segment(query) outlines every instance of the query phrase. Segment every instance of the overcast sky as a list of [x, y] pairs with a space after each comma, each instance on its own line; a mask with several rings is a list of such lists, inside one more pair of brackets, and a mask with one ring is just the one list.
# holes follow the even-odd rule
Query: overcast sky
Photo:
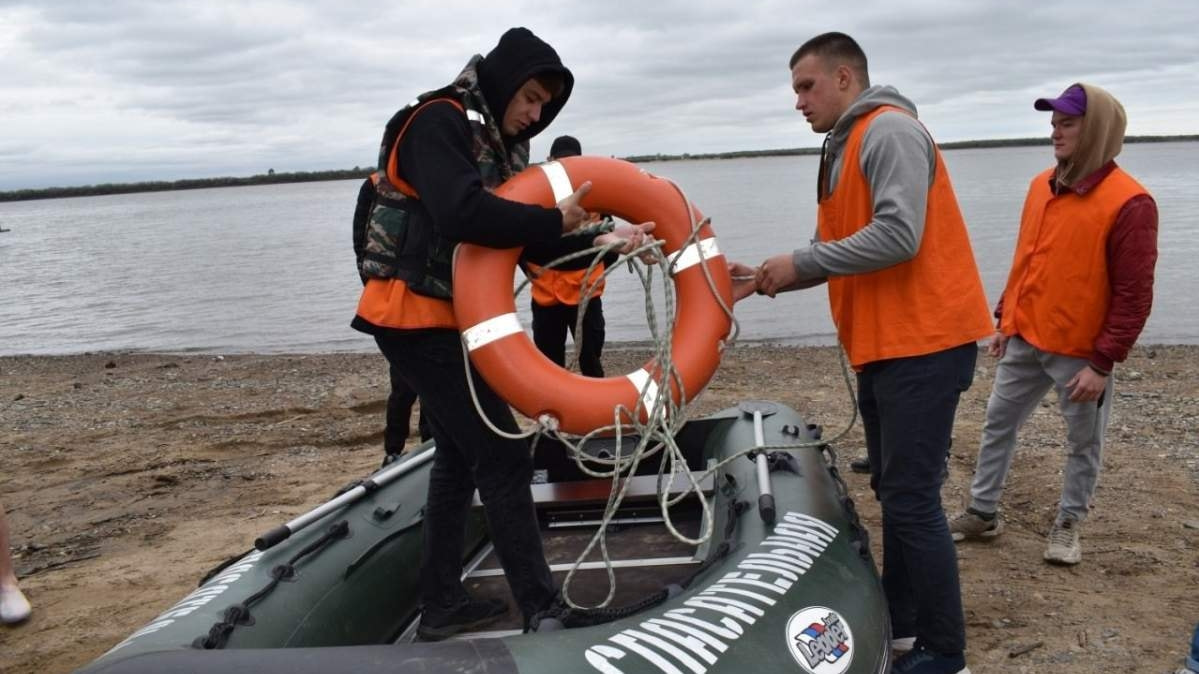
[[815, 34], [836, 29], [854, 35], [868, 55], [873, 83], [893, 85], [916, 102], [921, 117], [939, 141], [1047, 135], [1048, 115], [1031, 110], [1031, 101], [1080, 80], [1106, 87], [1125, 104], [1129, 134], [1199, 134], [1199, 0], [1089, 1], [856, 0], [852, 2], [656, 0], [561, 0], [554, 2], [424, 0], [267, 2], [255, 0], [149, 1], [124, 0], [0, 2], [0, 189], [308, 170], [373, 165], [383, 124], [395, 110], [420, 92], [447, 84], [474, 53], [487, 53], [507, 26], [524, 25], [554, 46], [577, 78], [573, 97], [551, 128], [533, 140], [533, 158], [544, 157], [555, 134], [579, 136], [587, 154], [691, 153], [812, 146], [821, 142], [794, 110], [787, 61], [797, 46]]

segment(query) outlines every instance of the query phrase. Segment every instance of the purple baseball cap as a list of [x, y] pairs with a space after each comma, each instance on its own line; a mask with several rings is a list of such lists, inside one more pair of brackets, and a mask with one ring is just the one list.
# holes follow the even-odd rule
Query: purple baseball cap
[[1058, 98], [1039, 98], [1034, 103], [1034, 109], [1042, 111], [1055, 110], [1067, 115], [1078, 116], [1085, 114], [1087, 105], [1086, 92], [1081, 85], [1075, 84], [1067, 88]]

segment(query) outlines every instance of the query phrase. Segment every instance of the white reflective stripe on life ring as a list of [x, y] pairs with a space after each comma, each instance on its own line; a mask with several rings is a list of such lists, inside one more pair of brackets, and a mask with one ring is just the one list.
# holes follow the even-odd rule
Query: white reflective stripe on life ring
[[641, 400], [647, 412], [652, 410], [658, 396], [659, 388], [657, 382], [652, 379], [650, 373], [642, 367], [626, 376], [641, 395]]
[[681, 250], [669, 256], [671, 273], [675, 274], [721, 254], [715, 237], [711, 237], [692, 244]]
[[473, 351], [500, 339], [523, 331], [515, 312], [495, 316], [461, 332], [469, 351]]
[[559, 202], [568, 197], [574, 192], [570, 178], [565, 169], [560, 162], [549, 162], [539, 165], [540, 169], [545, 173], [550, 185], [555, 203]]

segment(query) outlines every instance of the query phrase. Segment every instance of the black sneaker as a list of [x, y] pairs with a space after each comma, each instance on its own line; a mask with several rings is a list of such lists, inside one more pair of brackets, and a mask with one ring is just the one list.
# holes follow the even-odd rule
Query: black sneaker
[[852, 472], [863, 474], [869, 474], [871, 471], [871, 464], [868, 456], [864, 456], [857, 459], [852, 460], [849, 465]]
[[450, 608], [428, 606], [424, 608], [417, 631], [418, 637], [423, 641], [438, 641], [443, 640], [457, 633], [474, 629], [483, 626], [507, 613], [508, 607], [505, 601], [497, 599], [487, 599], [477, 600], [471, 599]]
[[945, 655], [933, 652], [921, 647], [917, 647], [899, 658], [892, 667], [892, 674], [971, 674], [962, 654]]
[[571, 614], [571, 610], [562, 597], [560, 592], [556, 592], [548, 605], [541, 610], [536, 612], [525, 621], [524, 633], [566, 629], [566, 621]]

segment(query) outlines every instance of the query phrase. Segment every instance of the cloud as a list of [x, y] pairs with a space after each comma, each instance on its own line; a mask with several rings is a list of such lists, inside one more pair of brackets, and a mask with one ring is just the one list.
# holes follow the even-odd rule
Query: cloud
[[372, 163], [382, 124], [396, 108], [420, 92], [447, 83], [472, 54], [488, 51], [506, 26], [525, 25], [554, 45], [578, 79], [573, 99], [547, 134], [534, 140], [533, 156], [543, 156], [556, 132], [578, 135], [589, 153], [622, 155], [814, 146], [820, 141], [794, 112], [786, 61], [803, 39], [828, 29], [854, 34], [868, 53], [873, 81], [895, 85], [918, 104], [922, 117], [940, 140], [1041, 135], [1048, 131], [1044, 117], [1031, 112], [1031, 100], [1080, 79], [1112, 89], [1128, 109], [1130, 134], [1195, 133], [1199, 109], [1199, 53], [1192, 30], [1199, 21], [1199, 3], [1152, 0], [1133, 7], [1113, 1], [971, 3], [864, 0], [847, 9], [782, 2], [645, 1], [469, 3], [455, 0], [373, 4], [334, 2], [113, 0], [102, 3], [0, 2], [0, 54], [7, 72], [0, 84], [0, 114], [5, 138], [0, 145], [0, 189], [135, 179], [168, 179], [265, 171], [343, 168]]

